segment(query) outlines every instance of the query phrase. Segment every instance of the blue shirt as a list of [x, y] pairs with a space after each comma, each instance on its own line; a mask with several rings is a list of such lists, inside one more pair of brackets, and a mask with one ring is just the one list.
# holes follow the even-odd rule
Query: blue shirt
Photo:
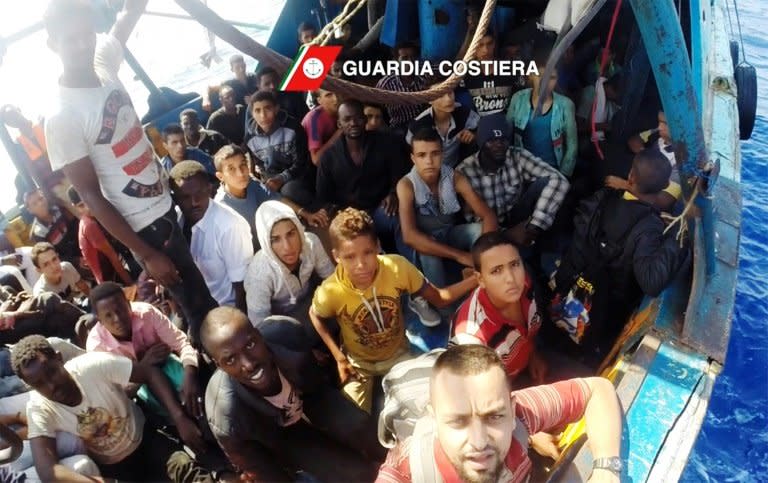
[[548, 112], [533, 118], [534, 110], [531, 110], [531, 117], [523, 133], [523, 144], [524, 148], [553, 167], [558, 168], [558, 164], [553, 147], [551, 134], [552, 108]]
[[[188, 147], [185, 149], [184, 160], [191, 160], [199, 162], [203, 165], [211, 176], [215, 176], [216, 170], [212, 158], [206, 153], [200, 149], [192, 147]], [[166, 171], [170, 172], [174, 165], [174, 164], [169, 154], [162, 158], [161, 163]]]

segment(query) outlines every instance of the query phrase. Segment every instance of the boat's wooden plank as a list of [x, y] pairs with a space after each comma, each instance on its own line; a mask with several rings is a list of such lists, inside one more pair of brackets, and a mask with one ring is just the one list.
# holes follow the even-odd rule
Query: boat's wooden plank
[[[734, 181], [722, 177], [714, 188], [714, 196], [720, 200], [715, 227], [717, 235], [717, 264], [715, 273], [707, 277], [702, 263], [694, 267], [692, 288], [681, 339], [686, 344], [723, 364], [726, 356], [730, 333], [732, 313], [735, 299], [736, 282], [738, 271], [738, 253], [740, 233], [739, 227], [727, 222], [724, 217], [739, 220], [741, 215], [732, 211], [741, 205], [740, 192]], [[703, 247], [697, 242], [694, 246], [695, 259], [701, 260]], [[700, 226], [697, 222], [696, 229], [700, 231]]]
[[704, 356], [686, 351], [669, 342], [663, 342], [638, 393], [626, 415], [626, 429], [623, 447], [627, 449], [627, 471], [628, 481], [639, 482], [646, 481], [659, 451], [664, 443], [670, 429], [685, 408], [693, 392], [707, 368], [707, 361]]
[[[621, 370], [620, 381], [617, 386], [617, 393], [622, 407], [625, 411], [632, 406], [634, 399], [638, 393], [655, 358], [662, 341], [652, 335], [646, 335], [629, 361], [624, 363]], [[587, 481], [592, 467], [592, 456], [587, 444], [583, 443], [567, 469], [564, 469], [554, 481], [570, 482], [575, 481]], [[622, 441], [623, 459], [627, 459], [627, 444], [628, 438], [627, 427], [625, 423], [623, 430]]]
[[703, 420], [706, 414], [708, 405], [716, 377], [720, 373], [719, 365], [714, 361], [703, 378], [702, 377], [685, 409], [666, 438], [664, 445], [657, 458], [647, 481], [656, 483], [677, 482], [685, 467], [690, 453], [697, 438]]

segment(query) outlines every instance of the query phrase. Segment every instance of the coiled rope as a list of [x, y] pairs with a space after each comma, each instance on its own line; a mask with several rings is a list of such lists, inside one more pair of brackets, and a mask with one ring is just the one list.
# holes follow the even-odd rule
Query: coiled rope
[[[291, 65], [292, 60], [255, 41], [224, 20], [198, 0], [175, 0], [177, 4], [204, 27], [213, 32], [220, 38], [240, 51], [281, 72], [287, 71]], [[442, 82], [422, 91], [414, 92], [394, 92], [365, 86], [330, 76], [323, 82], [322, 87], [332, 91], [338, 95], [357, 99], [361, 101], [382, 104], [405, 104], [410, 105], [427, 103], [454, 89], [459, 83], [463, 76], [454, 74]], [[496, 6], [496, 0], [486, 0], [484, 7], [470, 45], [463, 59], [466, 63], [474, 58], [479, 42], [487, 30]]]

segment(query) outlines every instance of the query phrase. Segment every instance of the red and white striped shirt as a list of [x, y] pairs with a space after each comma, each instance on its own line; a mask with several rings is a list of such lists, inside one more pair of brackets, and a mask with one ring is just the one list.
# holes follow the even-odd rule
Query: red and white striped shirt
[[[589, 387], [583, 379], [572, 379], [552, 384], [527, 388], [513, 393], [515, 417], [516, 424], [523, 424], [530, 435], [543, 431], [552, 432], [580, 419], [583, 415], [591, 395]], [[412, 437], [390, 450], [384, 463], [380, 468], [376, 483], [408, 483], [412, 482], [427, 483], [424, 475], [413, 475], [410, 462]], [[513, 439], [504, 461], [505, 467], [499, 479], [499, 483], [519, 483], [527, 481], [532, 469], [532, 463], [528, 455], [528, 447]], [[431, 439], [434, 461], [443, 483], [460, 483], [461, 479], [436, 438]]]
[[494, 349], [503, 361], [508, 377], [514, 377], [526, 368], [531, 354], [534, 350], [534, 339], [541, 325], [541, 317], [536, 307], [531, 280], [526, 275], [525, 286], [520, 302], [523, 320], [510, 320], [505, 318], [492, 303], [484, 289], [478, 287], [456, 312], [454, 323], [454, 341], [460, 344], [482, 344]]

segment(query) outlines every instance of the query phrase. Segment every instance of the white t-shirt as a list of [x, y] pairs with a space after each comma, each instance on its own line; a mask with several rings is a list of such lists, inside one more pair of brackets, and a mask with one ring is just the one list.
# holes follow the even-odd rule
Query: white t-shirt
[[94, 60], [95, 70], [102, 83], [102, 87], [86, 88], [71, 88], [59, 86], [59, 98], [52, 112], [46, 117], [45, 133], [51, 166], [56, 170], [85, 157], [90, 157], [104, 197], [111, 202], [135, 231], [139, 231], [167, 212], [171, 206], [171, 198], [165, 173], [155, 156], [151, 145], [146, 137], [129, 97], [118, 77], [118, 70], [123, 58], [122, 46], [117, 39], [108, 35], [99, 35]]
[[233, 209], [215, 200], [210, 200], [206, 213], [191, 229], [190, 252], [204, 279], [213, 298], [222, 306], [235, 306], [235, 295], [232, 284], [236, 282], [243, 282], [250, 262], [254, 254], [249, 223]]
[[56, 431], [63, 431], [78, 435], [84, 440], [90, 454], [98, 463], [111, 464], [120, 462], [136, 450], [140, 444], [143, 436], [144, 414], [127, 396], [124, 389], [129, 382], [133, 362], [126, 357], [100, 352], [90, 352], [66, 362], [65, 367], [75, 380], [83, 396], [81, 403], [72, 407], [46, 399], [36, 391], [32, 391], [27, 405], [28, 433], [29, 440], [36, 437], [55, 437]]
[[303, 413], [303, 400], [295, 389], [285, 377], [278, 370], [282, 386], [280, 393], [274, 396], [268, 397], [264, 397], [267, 401], [281, 411], [282, 420], [281, 422], [282, 426], [290, 426], [302, 419]]
[[69, 262], [61, 261], [62, 275], [61, 281], [57, 284], [53, 284], [48, 281], [45, 275], [41, 276], [34, 285], [33, 292], [34, 295], [39, 295], [45, 292], [52, 292], [58, 294], [63, 300], [71, 300], [73, 295], [79, 293], [77, 283], [82, 279], [77, 269]]

